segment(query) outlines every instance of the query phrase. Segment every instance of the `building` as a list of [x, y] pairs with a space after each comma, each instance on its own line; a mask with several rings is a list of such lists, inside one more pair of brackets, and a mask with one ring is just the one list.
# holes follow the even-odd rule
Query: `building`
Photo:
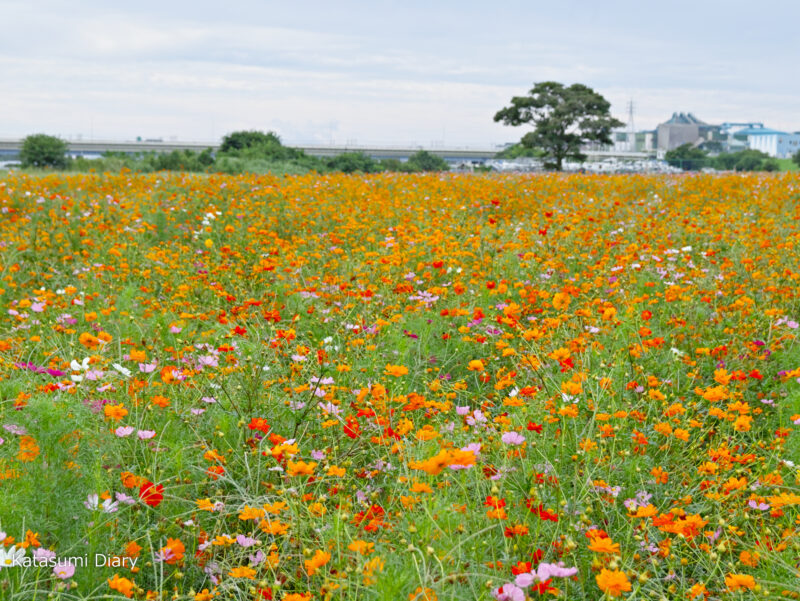
[[748, 148], [761, 151], [774, 158], [790, 158], [800, 150], [800, 132], [790, 133], [783, 132], [763, 127], [758, 127], [739, 130], [735, 135], [738, 137], [746, 137], [747, 144]]
[[610, 150], [617, 152], [655, 152], [656, 148], [655, 140], [656, 136], [655, 130], [646, 130], [638, 131], [633, 133], [633, 141], [631, 141], [631, 132], [624, 130], [615, 130], [611, 135], [613, 144], [609, 147], [595, 145], [595, 149]]
[[712, 141], [719, 133], [720, 127], [708, 124], [697, 118], [691, 113], [673, 113], [672, 117], [667, 121], [658, 125], [656, 130], [657, 146], [659, 150], [664, 151], [671, 150], [685, 144], [699, 145], [706, 141]]

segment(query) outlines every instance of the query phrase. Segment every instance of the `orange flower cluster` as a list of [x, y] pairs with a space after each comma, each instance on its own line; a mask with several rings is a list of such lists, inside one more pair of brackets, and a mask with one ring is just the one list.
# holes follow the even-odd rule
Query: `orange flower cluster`
[[[800, 180], [796, 174], [710, 176], [415, 175], [193, 176], [177, 173], [31, 176], [14, 172], [0, 178], [0, 476], [3, 561], [66, 555], [86, 540], [112, 560], [96, 570], [54, 571], [2, 570], [11, 591], [93, 591], [98, 581], [117, 597], [206, 601], [230, 594], [279, 601], [367, 597], [533, 599], [662, 598], [700, 599], [752, 594], [770, 598], [797, 596], [796, 554], [800, 533], [797, 454], [800, 419], [800, 308]], [[41, 491], [58, 491], [58, 506], [43, 506]]]

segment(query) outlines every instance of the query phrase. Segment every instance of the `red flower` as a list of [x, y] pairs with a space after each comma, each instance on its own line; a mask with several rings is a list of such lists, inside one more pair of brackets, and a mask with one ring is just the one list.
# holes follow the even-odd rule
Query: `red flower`
[[517, 575], [529, 572], [531, 572], [532, 568], [532, 562], [525, 562], [519, 561], [516, 566], [512, 566], [511, 571], [513, 575]]
[[506, 506], [505, 500], [492, 495], [493, 496], [487, 496], [485, 501], [483, 505], [489, 507], [496, 509], [502, 508]]
[[139, 489], [139, 497], [144, 503], [152, 507], [156, 507], [163, 501], [163, 485], [155, 485], [149, 481], [144, 482]]
[[543, 427], [543, 425], [535, 423], [531, 421], [527, 424], [527, 430], [532, 431], [534, 431], [538, 433], [542, 433]]
[[361, 526], [365, 531], [370, 532], [376, 531], [381, 527], [390, 527], [383, 519], [385, 512], [381, 506], [377, 505], [372, 505], [368, 510], [357, 513], [351, 522], [355, 525]]
[[217, 480], [219, 476], [224, 473], [224, 468], [220, 465], [215, 465], [209, 467], [206, 471], [207, 475], [213, 480]]
[[251, 430], [258, 430], [266, 434], [269, 431], [270, 427], [265, 418], [257, 418], [253, 417], [247, 427]]
[[534, 505], [533, 499], [526, 500], [526, 504], [531, 512], [535, 514], [541, 519], [546, 521], [548, 520], [558, 522], [558, 517], [557, 513], [553, 513], [548, 511], [549, 510], [544, 509], [543, 504], [539, 504], [538, 507]]
[[354, 439], [358, 437], [360, 433], [360, 425], [356, 418], [350, 416], [346, 419], [346, 423], [343, 427], [344, 434], [349, 438]]

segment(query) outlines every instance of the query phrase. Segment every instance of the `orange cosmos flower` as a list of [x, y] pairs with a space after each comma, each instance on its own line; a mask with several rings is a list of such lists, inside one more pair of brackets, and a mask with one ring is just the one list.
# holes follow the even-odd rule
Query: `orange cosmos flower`
[[289, 460], [287, 466], [287, 472], [289, 476], [296, 476], [301, 475], [312, 476], [315, 468], [318, 465], [317, 462], [310, 462], [298, 461], [296, 462]]
[[408, 374], [408, 369], [404, 366], [387, 364], [384, 373], [391, 376], [396, 377], [400, 377]]
[[266, 533], [275, 536], [280, 536], [288, 532], [288, 524], [283, 523], [278, 520], [272, 520], [264, 519], [259, 522], [259, 528]]
[[136, 476], [130, 472], [126, 471], [121, 473], [120, 478], [123, 485], [127, 488], [137, 488], [141, 486], [147, 481], [144, 477]]
[[83, 332], [79, 337], [79, 343], [87, 348], [92, 349], [96, 348], [100, 343], [100, 339], [89, 333]]
[[752, 590], [756, 585], [754, 578], [749, 575], [730, 573], [725, 578], [725, 583], [729, 588], [730, 591], [735, 592], [743, 589]]
[[553, 297], [552, 304], [555, 309], [559, 311], [562, 311], [568, 307], [571, 301], [570, 295], [562, 292], [558, 292]]
[[241, 566], [231, 569], [228, 574], [228, 575], [232, 577], [239, 578], [244, 578], [253, 580], [256, 574], [255, 570], [249, 567], [245, 566]]
[[178, 374], [180, 374], [180, 370], [176, 367], [167, 365], [163, 367], [160, 371], [160, 375], [161, 379], [164, 383], [170, 383], [174, 382], [177, 378]]
[[122, 594], [127, 598], [131, 598], [133, 594], [135, 583], [129, 579], [118, 576], [116, 573], [112, 578], [108, 580], [109, 587], [113, 590], [115, 590]]
[[370, 553], [374, 552], [374, 543], [364, 541], [359, 539], [354, 541], [348, 545], [348, 549], [355, 552], [365, 556], [370, 554]]
[[128, 411], [121, 402], [119, 405], [114, 405], [108, 404], [103, 406], [104, 414], [106, 418], [114, 421], [119, 421], [128, 415]]
[[408, 595], [409, 601], [437, 601], [438, 597], [432, 589], [420, 587], [417, 587], [413, 592]]
[[19, 451], [16, 457], [21, 462], [30, 462], [35, 460], [40, 453], [40, 448], [34, 438], [28, 435], [25, 435], [21, 437], [19, 444]]
[[331, 554], [318, 549], [310, 560], [305, 560], [305, 567], [309, 576], [312, 576], [316, 571], [330, 560]]
[[598, 536], [591, 539], [591, 542], [588, 549], [594, 552], [600, 553], [619, 554], [620, 550], [620, 547], [618, 543], [614, 543], [612, 539], [608, 537], [602, 537]]
[[185, 548], [184, 544], [179, 539], [168, 538], [166, 546], [161, 549], [160, 553], [166, 563], [172, 565], [184, 558]]
[[596, 577], [596, 581], [599, 588], [605, 593], [612, 597], [616, 597], [621, 596], [623, 592], [627, 592], [631, 590], [631, 585], [625, 573], [619, 570], [609, 570], [604, 567]]

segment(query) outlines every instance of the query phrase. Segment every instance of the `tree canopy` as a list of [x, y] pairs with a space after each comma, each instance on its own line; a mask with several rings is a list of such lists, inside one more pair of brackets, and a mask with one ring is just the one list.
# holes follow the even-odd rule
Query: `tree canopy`
[[721, 153], [716, 156], [710, 156], [703, 150], [687, 143], [666, 152], [665, 159], [669, 165], [680, 168], [686, 171], [695, 171], [705, 168], [712, 168], [725, 171], [779, 171], [779, 165], [777, 161], [765, 153], [754, 149], [745, 149], [731, 153]]
[[519, 143], [524, 147], [541, 149], [546, 159], [545, 166], [562, 171], [564, 159], [585, 160], [587, 156], [581, 152], [581, 147], [587, 143], [611, 144], [611, 130], [625, 124], [610, 115], [610, 103], [601, 95], [583, 84], [574, 84], [568, 87], [560, 83], [550, 81], [536, 83], [526, 96], [513, 97], [510, 105], [497, 112], [494, 117], [494, 121], [514, 126], [532, 123], [535, 130], [524, 135]]
[[263, 146], [269, 147], [274, 146], [280, 147], [282, 144], [279, 136], [273, 132], [249, 131], [238, 131], [227, 134], [223, 139], [219, 151], [225, 153], [242, 150], [254, 147]]
[[409, 157], [407, 164], [407, 170], [413, 172], [422, 172], [447, 171], [450, 167], [447, 161], [441, 157], [433, 154], [424, 150], [419, 150]]
[[691, 143], [687, 143], [667, 151], [664, 157], [667, 163], [671, 166], [680, 168], [686, 171], [696, 171], [711, 166], [708, 155], [704, 150], [694, 147]]
[[67, 167], [69, 162], [67, 155], [68, 146], [66, 142], [56, 137], [44, 134], [34, 134], [26, 137], [23, 141], [19, 154], [20, 162], [23, 167], [50, 168], [63, 169]]

